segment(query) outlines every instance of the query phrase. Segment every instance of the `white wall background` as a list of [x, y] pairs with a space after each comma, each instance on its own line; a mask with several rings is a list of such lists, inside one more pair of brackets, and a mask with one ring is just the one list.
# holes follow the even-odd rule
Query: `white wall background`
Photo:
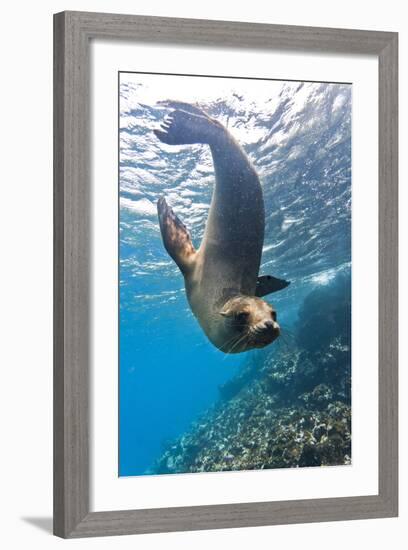
[[210, 0], [201, 3], [184, 0], [151, 0], [142, 3], [126, 0], [41, 1], [37, 2], [15, 0], [5, 4], [2, 8], [0, 110], [1, 150], [0, 178], [1, 192], [0, 210], [2, 267], [0, 271], [1, 353], [1, 406], [0, 499], [1, 544], [5, 548], [54, 548], [63, 545], [79, 548], [97, 548], [184, 549], [225, 548], [244, 549], [264, 546], [289, 550], [301, 548], [340, 550], [362, 546], [369, 549], [405, 548], [408, 534], [407, 431], [408, 408], [405, 393], [407, 389], [407, 347], [401, 350], [400, 372], [401, 392], [400, 518], [392, 519], [170, 534], [64, 541], [51, 536], [52, 490], [52, 14], [65, 9], [248, 21], [272, 23], [400, 31], [401, 239], [401, 340], [405, 340], [408, 325], [404, 305], [408, 307], [405, 281], [408, 277], [407, 241], [403, 237], [408, 234], [407, 197], [407, 159], [408, 35], [406, 2], [402, 0], [346, 0], [331, 2], [326, 0], [250, 1], [237, 0], [225, 2]]

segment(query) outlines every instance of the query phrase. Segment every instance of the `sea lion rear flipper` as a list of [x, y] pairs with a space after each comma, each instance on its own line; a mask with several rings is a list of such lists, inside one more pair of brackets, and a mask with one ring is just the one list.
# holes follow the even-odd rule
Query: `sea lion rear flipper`
[[174, 109], [182, 110], [186, 112], [189, 112], [196, 115], [203, 116], [207, 117], [206, 113], [201, 109], [195, 105], [180, 101], [176, 100], [172, 100], [168, 99], [169, 100], [163, 100], [157, 101], [158, 105]]
[[[184, 109], [178, 108], [167, 115], [158, 129], [153, 130], [155, 135], [163, 142], [170, 145], [193, 144], [208, 144], [214, 141], [215, 136], [222, 126], [197, 108], [188, 106]], [[172, 102], [168, 105], [186, 105], [181, 103]]]
[[160, 197], [157, 204], [160, 227], [164, 246], [169, 254], [178, 266], [183, 274], [193, 267], [196, 251], [192, 243], [190, 235], [186, 227], [175, 214], [170, 206], [169, 207], [164, 197]]
[[274, 276], [262, 276], [258, 277], [257, 282], [255, 294], [258, 297], [262, 297], [269, 294], [283, 289], [287, 287], [291, 283], [285, 280], [273, 277]]

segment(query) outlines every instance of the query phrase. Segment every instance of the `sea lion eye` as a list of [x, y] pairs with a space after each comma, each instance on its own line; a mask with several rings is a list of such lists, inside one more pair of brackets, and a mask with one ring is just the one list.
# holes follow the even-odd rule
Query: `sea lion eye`
[[238, 322], [243, 323], [248, 319], [249, 313], [247, 312], [240, 312], [235, 315], [235, 318]]
[[273, 321], [276, 322], [277, 320], [277, 315], [276, 311], [272, 311], [272, 313], [271, 313]]

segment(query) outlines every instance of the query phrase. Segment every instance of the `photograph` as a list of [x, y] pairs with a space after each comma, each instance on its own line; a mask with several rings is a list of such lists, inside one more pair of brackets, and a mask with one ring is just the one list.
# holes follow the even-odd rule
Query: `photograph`
[[118, 72], [118, 167], [119, 403], [118, 476], [125, 477], [352, 465], [351, 335], [352, 319], [351, 301], [352, 125], [352, 83], [293, 81], [211, 75]]

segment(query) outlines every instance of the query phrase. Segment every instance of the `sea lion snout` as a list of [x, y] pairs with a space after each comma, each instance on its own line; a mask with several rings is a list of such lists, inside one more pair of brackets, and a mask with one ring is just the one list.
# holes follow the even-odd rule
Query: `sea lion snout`
[[263, 323], [263, 330], [269, 330], [274, 328], [274, 322], [269, 320], [268, 320]]
[[280, 326], [275, 320], [267, 320], [258, 324], [255, 328], [254, 332], [255, 334], [255, 346], [258, 347], [258, 345], [262, 347], [271, 343], [280, 336]]
[[278, 323], [276, 321], [272, 320], [267, 320], [262, 324], [261, 329], [261, 333], [272, 333], [277, 334], [278, 337], [280, 333], [280, 327]]

